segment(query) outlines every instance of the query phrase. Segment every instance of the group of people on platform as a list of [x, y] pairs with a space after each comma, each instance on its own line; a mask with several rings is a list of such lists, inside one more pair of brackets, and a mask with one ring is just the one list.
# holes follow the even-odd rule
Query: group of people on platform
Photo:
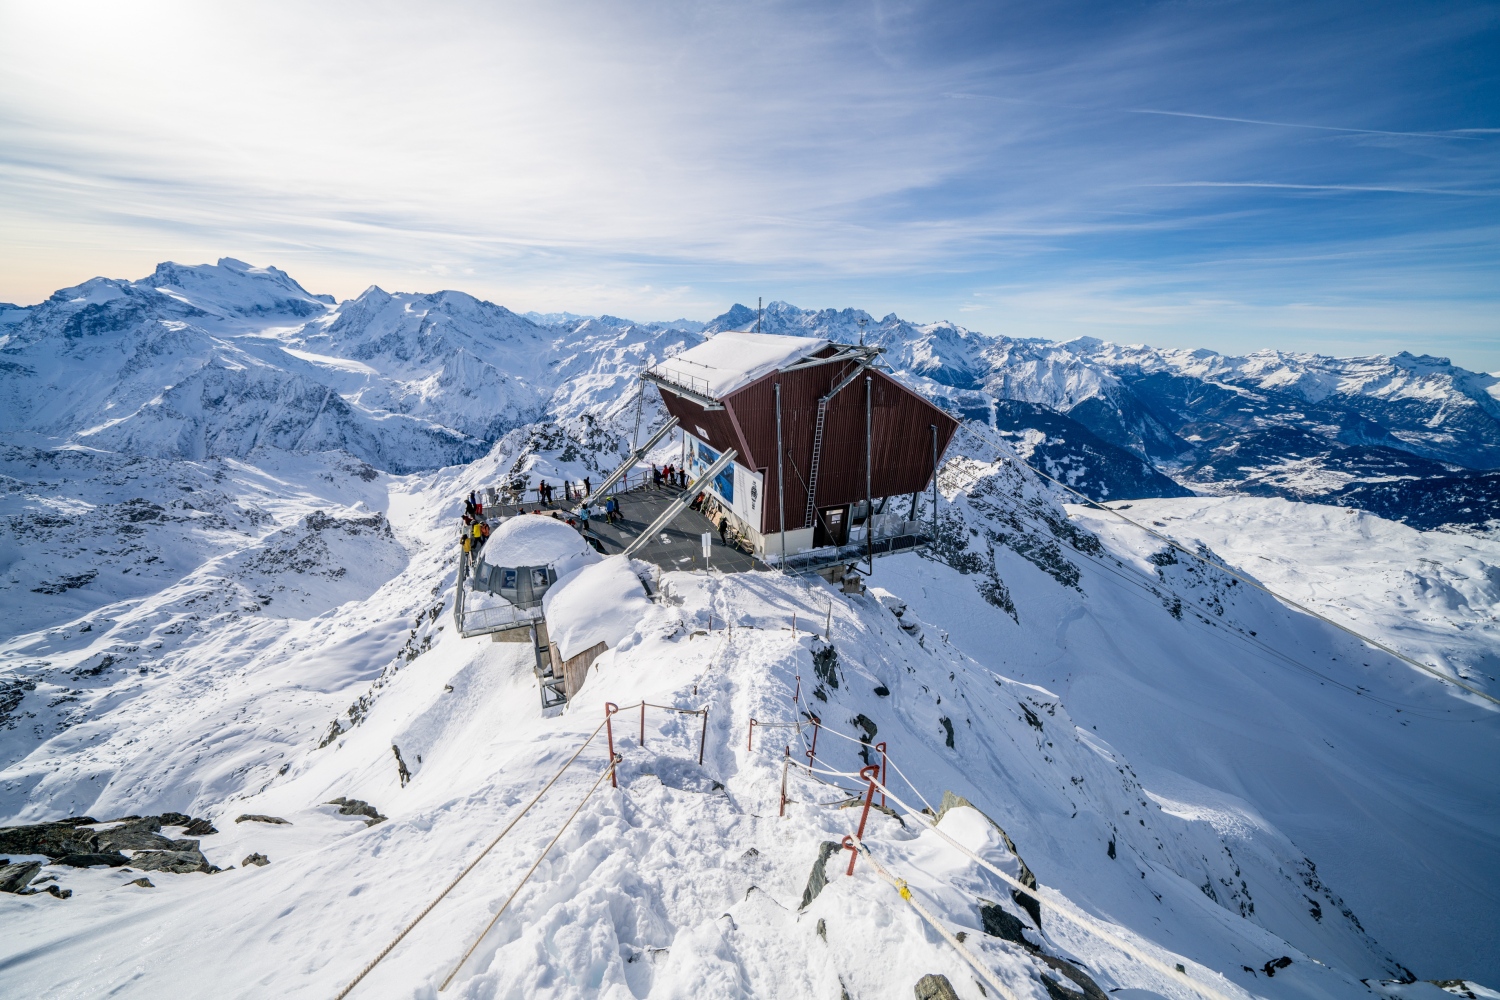
[[[564, 502], [569, 503], [586, 498], [593, 492], [590, 477], [583, 476], [580, 490], [579, 485], [567, 480], [563, 480]], [[538, 502], [545, 505], [553, 503], [555, 498], [555, 487], [545, 480], [540, 480], [535, 488], [538, 495]]]
[[[477, 492], [471, 491], [465, 499], [461, 533], [461, 548], [466, 553], [477, 554], [491, 534], [490, 526], [484, 517], [484, 505]], [[544, 510], [542, 506], [554, 502], [555, 486], [541, 479], [535, 488], [538, 495], [538, 508], [529, 512], [523, 503], [518, 506], [517, 513], [523, 515], [530, 513], [553, 517], [585, 533], [600, 508], [585, 501], [576, 514]], [[658, 467], [652, 464], [652, 474], [655, 485], [686, 486], [687, 480], [685, 471], [673, 465]], [[604, 500], [602, 511], [605, 522], [611, 525], [623, 524], [624, 518], [619, 497], [609, 496]], [[581, 490], [567, 480], [563, 481], [565, 501], [570, 502], [588, 497], [592, 491], [591, 478], [584, 476]], [[700, 494], [694, 508], [700, 507], [704, 495]]]
[[465, 500], [465, 511], [462, 518], [461, 541], [462, 551], [466, 553], [477, 553], [490, 536], [490, 528], [483, 516], [484, 504], [472, 490]]
[[686, 488], [687, 484], [687, 474], [685, 470], [672, 464], [668, 464], [658, 468], [653, 462], [652, 469], [653, 484], [658, 487], [662, 486]]

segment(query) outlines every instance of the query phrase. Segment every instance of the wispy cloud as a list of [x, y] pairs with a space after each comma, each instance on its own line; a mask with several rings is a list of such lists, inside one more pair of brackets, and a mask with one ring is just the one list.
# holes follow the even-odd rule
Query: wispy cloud
[[1489, 198], [1497, 196], [1500, 192], [1370, 185], [1336, 184], [1301, 184], [1274, 182], [1244, 181], [1182, 181], [1152, 185], [1160, 187], [1238, 188], [1369, 193], [1423, 194], [1444, 196]]
[[1130, 114], [1153, 115], [1275, 127], [1358, 134], [1439, 139], [1454, 140], [1477, 140], [1477, 136], [1461, 134], [1480, 130], [1460, 129], [1436, 132], [1399, 131], [1277, 121], [1167, 110], [1139, 108], [1120, 109]]
[[[47, 5], [0, 4], [0, 299], [34, 300], [94, 273], [140, 274], [164, 256], [200, 260], [227, 254], [285, 265], [318, 289], [349, 295], [369, 283], [427, 288], [440, 279], [522, 308], [707, 313], [756, 294], [820, 303], [910, 309], [999, 329], [1008, 313], [975, 290], [1024, 284], [1055, 290], [1108, 275], [1145, 290], [1166, 276], [1206, 302], [1231, 297], [1249, 311], [1306, 299], [1310, 282], [1330, 309], [1351, 308], [1341, 290], [1364, 288], [1364, 258], [1322, 250], [1379, 245], [1384, 289], [1437, 311], [1428, 246], [1440, 244], [1454, 295], [1500, 298], [1485, 270], [1500, 264], [1497, 242], [1471, 236], [1498, 221], [1497, 83], [1473, 70], [1500, 42], [1497, 14], [1480, 2], [1427, 13], [1286, 4], [931, 4], [671, 2], [653, 5], [441, 3], [417, 8], [265, 1], [256, 18], [184, 0], [131, 5], [63, 0]], [[1259, 258], [1253, 290], [1204, 261]]]

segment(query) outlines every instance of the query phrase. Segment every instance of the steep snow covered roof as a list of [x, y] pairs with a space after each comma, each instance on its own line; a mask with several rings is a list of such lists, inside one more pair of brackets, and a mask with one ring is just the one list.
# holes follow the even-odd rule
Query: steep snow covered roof
[[726, 331], [655, 366], [651, 372], [670, 381], [681, 383], [709, 396], [720, 398], [775, 370], [782, 368], [815, 353], [829, 345], [829, 340], [812, 337], [795, 337], [734, 331]]
[[559, 577], [596, 556], [578, 532], [560, 520], [544, 516], [527, 515], [509, 518], [496, 529], [482, 551], [482, 561], [490, 565], [511, 567], [556, 565]]
[[625, 556], [613, 556], [583, 568], [552, 587], [545, 596], [543, 606], [550, 638], [565, 661], [603, 641], [611, 649], [633, 631], [653, 606]]

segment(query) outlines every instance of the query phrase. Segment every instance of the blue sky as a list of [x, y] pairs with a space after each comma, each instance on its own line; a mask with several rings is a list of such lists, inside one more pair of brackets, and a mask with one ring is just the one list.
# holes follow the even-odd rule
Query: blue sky
[[347, 297], [373, 282], [394, 290], [464, 289], [516, 308], [702, 319], [759, 295], [812, 307], [849, 305], [1017, 336], [1078, 337], [1244, 352], [1265, 347], [1350, 354], [1407, 350], [1445, 355], [1470, 368], [1500, 371], [1500, 8], [1494, 3], [930, 3], [432, 4], [398, 4], [0, 3], [0, 300], [31, 302], [95, 274], [138, 278], [162, 258], [194, 263], [227, 255], [283, 267], [312, 289]]

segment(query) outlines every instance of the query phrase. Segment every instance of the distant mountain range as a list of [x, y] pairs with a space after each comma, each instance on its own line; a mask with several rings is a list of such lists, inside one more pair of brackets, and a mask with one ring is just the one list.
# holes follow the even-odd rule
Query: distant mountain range
[[[342, 450], [381, 469], [401, 473], [472, 461], [508, 432], [530, 425], [595, 420], [619, 426], [640, 369], [722, 330], [755, 328], [757, 311], [738, 304], [709, 322], [644, 323], [566, 313], [520, 315], [461, 292], [389, 293], [375, 286], [345, 302], [310, 293], [283, 271], [226, 258], [215, 265], [163, 264], [141, 281], [94, 278], [30, 308], [0, 304], [0, 409], [11, 445], [84, 447], [157, 458], [244, 457], [261, 448], [300, 451]], [[851, 309], [810, 311], [774, 301], [758, 319], [764, 331], [879, 344], [892, 371], [951, 411], [994, 427], [1044, 470], [1099, 500], [1236, 492], [1356, 506], [1424, 528], [1446, 525], [1484, 526], [1500, 512], [1500, 378], [1459, 368], [1445, 359], [1403, 354], [1349, 359], [1265, 351], [1237, 359], [1212, 352], [1125, 347], [1087, 338], [1064, 342], [985, 335], [950, 323], [919, 324]]]
[[[849, 343], [862, 337], [886, 348], [889, 365], [956, 413], [1016, 437], [1023, 453], [1036, 455], [1046, 470], [1099, 499], [1128, 499], [1184, 493], [1245, 493], [1360, 507], [1425, 528], [1446, 524], [1483, 525], [1500, 516], [1500, 377], [1466, 370], [1443, 358], [1402, 354], [1344, 359], [1267, 350], [1237, 359], [1214, 352], [1125, 347], [1086, 337], [1066, 342], [984, 335], [950, 323], [914, 324], [891, 315], [879, 320], [854, 309], [809, 311], [776, 301], [765, 308], [760, 321], [763, 332], [821, 336]], [[756, 311], [739, 304], [707, 324], [705, 333], [756, 327]]]

